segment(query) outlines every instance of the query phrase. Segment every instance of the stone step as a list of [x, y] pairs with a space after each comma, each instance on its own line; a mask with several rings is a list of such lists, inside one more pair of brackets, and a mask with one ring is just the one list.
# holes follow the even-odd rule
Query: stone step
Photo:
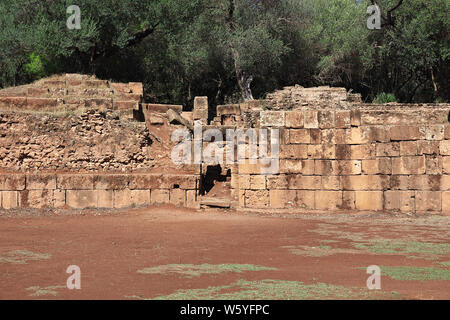
[[220, 198], [202, 197], [200, 200], [200, 205], [203, 206], [209, 207], [224, 208], [230, 208], [231, 204], [231, 203], [230, 199]]

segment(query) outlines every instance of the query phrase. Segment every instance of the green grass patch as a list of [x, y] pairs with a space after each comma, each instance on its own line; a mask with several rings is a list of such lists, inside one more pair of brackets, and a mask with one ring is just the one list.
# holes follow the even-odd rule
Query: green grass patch
[[169, 264], [171, 265], [166, 265], [143, 269], [136, 272], [146, 274], [169, 274], [174, 273], [186, 276], [187, 277], [198, 277], [204, 274], [217, 274], [227, 272], [241, 273], [245, 271], [272, 271], [278, 269], [269, 267], [247, 264], [203, 264], [199, 265], [185, 264]]
[[59, 293], [55, 290], [58, 289], [62, 289], [66, 287], [62, 286], [50, 286], [42, 288], [38, 286], [34, 286], [32, 287], [31, 287], [24, 289], [28, 291], [32, 291], [34, 292], [29, 295], [32, 296], [43, 296], [48, 295], [57, 296], [58, 294]]
[[29, 261], [36, 261], [50, 259], [51, 255], [50, 254], [46, 254], [36, 253], [26, 250], [17, 250], [13, 251], [10, 251], [0, 256], [0, 263], [22, 264], [26, 264]]
[[412, 258], [418, 258], [431, 259], [436, 258], [436, 256], [448, 254], [450, 251], [450, 244], [446, 243], [437, 243], [423, 242], [413, 241], [409, 242], [395, 241], [386, 240], [384, 241], [377, 241], [361, 243], [354, 243], [353, 246], [359, 249], [367, 250], [373, 253], [384, 254], [395, 254], [408, 255]]
[[444, 262], [440, 262], [439, 264], [445, 267], [450, 267], [450, 261], [446, 261]]
[[[386, 293], [373, 293], [361, 288], [350, 288], [322, 283], [313, 284], [307, 285], [301, 282], [293, 281], [272, 280], [252, 281], [240, 280], [232, 284], [223, 286], [209, 287], [205, 289], [197, 289], [179, 290], [171, 294], [164, 296], [156, 297], [155, 300], [257, 300], [296, 300], [319, 299], [340, 299], [373, 298], [380, 294], [386, 298]], [[397, 298], [399, 294], [391, 293], [390, 298]]]
[[381, 267], [382, 274], [396, 280], [412, 280], [416, 281], [439, 280], [450, 280], [450, 270], [441, 269], [437, 268], [429, 267], [416, 267], [400, 266], [398, 267]]

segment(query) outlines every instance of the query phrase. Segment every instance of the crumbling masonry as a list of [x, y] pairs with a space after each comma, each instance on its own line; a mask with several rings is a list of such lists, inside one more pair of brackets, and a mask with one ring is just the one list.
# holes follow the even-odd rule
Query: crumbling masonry
[[[316, 88], [288, 87], [268, 95], [266, 99], [239, 104], [218, 106], [213, 115], [205, 97], [196, 97], [193, 112], [185, 112], [182, 106], [149, 104], [143, 102], [142, 83], [119, 84], [86, 76], [69, 74], [41, 80], [28, 86], [0, 90], [0, 179], [1, 207], [5, 209], [22, 207], [93, 208], [121, 208], [159, 204], [170, 204], [193, 208], [202, 206], [233, 207], [243, 209], [302, 211], [396, 211], [408, 213], [425, 213], [450, 214], [450, 104], [363, 104], [358, 94], [348, 94], [344, 88], [320, 87]], [[261, 174], [261, 164], [251, 164], [248, 158], [244, 163], [220, 165], [176, 165], [171, 160], [171, 151], [175, 144], [170, 138], [173, 130], [181, 128], [192, 130], [195, 121], [202, 122], [203, 130], [216, 128], [225, 133], [225, 129], [275, 128], [280, 130], [279, 172], [271, 175]]]

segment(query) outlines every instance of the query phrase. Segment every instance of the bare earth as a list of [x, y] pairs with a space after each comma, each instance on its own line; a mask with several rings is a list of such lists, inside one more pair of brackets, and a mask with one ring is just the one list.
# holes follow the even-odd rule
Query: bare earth
[[[0, 218], [0, 299], [291, 299], [450, 299], [450, 217], [396, 217], [385, 215], [290, 215], [286, 217], [212, 210], [198, 211], [165, 207], [151, 207], [118, 212], [95, 212], [34, 216], [21, 215], [13, 217], [4, 213]], [[366, 267], [376, 265], [382, 269], [381, 290], [368, 291]], [[69, 290], [66, 286], [67, 275], [66, 270], [69, 265], [78, 265], [81, 270], [81, 290]]]

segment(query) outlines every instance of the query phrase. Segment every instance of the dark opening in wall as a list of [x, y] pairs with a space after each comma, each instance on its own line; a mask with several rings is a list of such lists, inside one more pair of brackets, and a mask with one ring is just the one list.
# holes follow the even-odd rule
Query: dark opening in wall
[[218, 182], [223, 182], [227, 181], [227, 178], [231, 177], [231, 170], [227, 170], [226, 174], [222, 174], [222, 168], [219, 163], [218, 165], [215, 165], [207, 166], [206, 172], [202, 177], [201, 185], [200, 194], [203, 195], [207, 193], [213, 188], [217, 181]]
[[178, 189], [181, 187], [177, 184], [174, 184], [173, 187], [173, 189]]

